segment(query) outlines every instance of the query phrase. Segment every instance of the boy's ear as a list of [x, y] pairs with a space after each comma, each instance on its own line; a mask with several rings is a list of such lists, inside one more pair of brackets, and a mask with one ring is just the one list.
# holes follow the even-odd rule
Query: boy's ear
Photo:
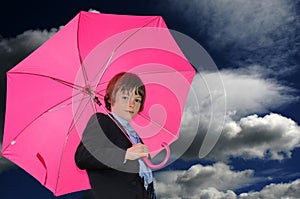
[[113, 104], [112, 102], [114, 101], [110, 98], [107, 100], [111, 107]]

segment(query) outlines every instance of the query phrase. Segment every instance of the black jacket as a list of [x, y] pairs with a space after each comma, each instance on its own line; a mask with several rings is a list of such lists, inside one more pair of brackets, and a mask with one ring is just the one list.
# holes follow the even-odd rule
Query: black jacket
[[139, 165], [138, 160], [132, 161], [128, 160], [124, 163], [125, 154], [127, 149], [133, 145], [131, 143], [121, 130], [109, 116], [101, 113], [97, 113], [91, 117], [83, 134], [82, 140], [77, 149], [75, 156], [76, 165], [81, 169], [85, 169], [88, 174], [91, 186], [97, 199], [147, 199], [147, 193], [143, 185], [143, 183], [139, 175]]

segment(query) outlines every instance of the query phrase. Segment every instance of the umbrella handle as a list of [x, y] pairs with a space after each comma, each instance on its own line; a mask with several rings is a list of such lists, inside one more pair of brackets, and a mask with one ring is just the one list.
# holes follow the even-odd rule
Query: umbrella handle
[[146, 163], [149, 168], [154, 169], [158, 169], [163, 167], [168, 161], [170, 157], [170, 149], [168, 145], [168, 143], [167, 145], [164, 141], [162, 144], [162, 147], [164, 147], [166, 151], [166, 155], [164, 159], [161, 163], [157, 164], [153, 164], [148, 158], [144, 157], [143, 160]]

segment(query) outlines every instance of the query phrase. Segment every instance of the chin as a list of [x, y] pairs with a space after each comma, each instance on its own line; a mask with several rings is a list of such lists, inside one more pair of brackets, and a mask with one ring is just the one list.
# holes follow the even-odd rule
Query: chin
[[129, 120], [132, 120], [134, 117], [135, 116], [130, 116], [125, 119]]

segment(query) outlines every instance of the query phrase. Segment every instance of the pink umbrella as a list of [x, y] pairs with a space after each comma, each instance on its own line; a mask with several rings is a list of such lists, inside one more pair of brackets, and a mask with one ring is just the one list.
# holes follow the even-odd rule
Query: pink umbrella
[[158, 165], [153, 165], [149, 160], [145, 160], [151, 168], [159, 168], [167, 162], [170, 155], [169, 145], [179, 137], [180, 124], [185, 102], [195, 71], [177, 45], [167, 28], [162, 18], [158, 16], [133, 16], [91, 13], [82, 11], [49, 40], [7, 73], [7, 97], [5, 127], [2, 148], [2, 155], [18, 165], [29, 173], [57, 196], [68, 193], [91, 188], [90, 187], [86, 172], [78, 169], [74, 161], [74, 153], [80, 141], [84, 127], [91, 116], [96, 112], [106, 112], [105, 108], [99, 104], [104, 104], [103, 98], [107, 82], [117, 73], [127, 71], [137, 74], [146, 85], [147, 96], [144, 109], [131, 123], [149, 149], [152, 158], [165, 148], [167, 152], [164, 161]]

